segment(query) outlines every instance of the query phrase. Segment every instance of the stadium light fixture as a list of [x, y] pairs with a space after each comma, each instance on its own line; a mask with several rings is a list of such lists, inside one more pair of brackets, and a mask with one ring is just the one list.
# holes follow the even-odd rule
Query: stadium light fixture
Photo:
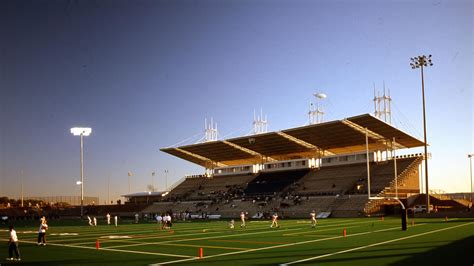
[[472, 206], [472, 202], [473, 204], [472, 199], [473, 190], [472, 181], [472, 157], [474, 157], [474, 154], [468, 154], [468, 157], [470, 161], [470, 179], [471, 183], [470, 188], [471, 188], [470, 190], [471, 194], [470, 192], [470, 196], [471, 208]]
[[83, 218], [83, 214], [84, 196], [84, 185], [83, 164], [83, 137], [85, 136], [89, 136], [92, 132], [91, 128], [75, 127], [70, 129], [70, 132], [75, 136], [80, 136], [80, 174], [81, 180], [76, 183], [76, 184], [81, 185], [81, 219]]
[[430, 203], [429, 197], [428, 174], [428, 158], [427, 145], [426, 122], [425, 102], [424, 81], [424, 75], [423, 71], [424, 67], [433, 66], [432, 59], [432, 55], [427, 56], [423, 55], [409, 59], [411, 60], [410, 65], [412, 69], [421, 68], [422, 96], [423, 119], [424, 139], [424, 148], [425, 170], [425, 179], [426, 199], [427, 213], [430, 213], [430, 207], [429, 209]]

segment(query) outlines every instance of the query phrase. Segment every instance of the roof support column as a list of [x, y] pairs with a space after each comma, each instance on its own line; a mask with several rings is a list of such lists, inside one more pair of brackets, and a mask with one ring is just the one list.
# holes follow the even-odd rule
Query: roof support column
[[368, 197], [369, 201], [371, 197], [370, 178], [370, 171], [369, 158], [369, 154], [368, 137], [368, 133], [367, 128], [365, 128], [365, 132], [366, 146], [366, 153], [367, 171], [367, 179]]
[[[392, 145], [392, 151], [394, 162], [394, 166], [395, 184], [395, 198], [398, 199], [398, 181], [397, 164], [397, 160], [395, 152], [395, 148], [393, 147], [396, 145]], [[393, 144], [395, 144], [395, 136], [393, 139]]]

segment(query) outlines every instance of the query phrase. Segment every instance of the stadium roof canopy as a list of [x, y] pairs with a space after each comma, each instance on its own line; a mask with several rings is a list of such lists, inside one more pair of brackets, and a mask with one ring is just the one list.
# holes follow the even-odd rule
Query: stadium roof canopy
[[365, 114], [344, 119], [278, 131], [223, 140], [213, 141], [177, 147], [162, 148], [161, 151], [208, 168], [259, 163], [276, 160], [286, 160], [302, 158], [321, 157], [321, 156], [353, 153], [366, 151], [366, 133], [368, 137], [368, 146], [370, 151], [384, 150], [393, 148], [398, 149], [419, 147], [425, 144], [412, 136], [369, 114]]

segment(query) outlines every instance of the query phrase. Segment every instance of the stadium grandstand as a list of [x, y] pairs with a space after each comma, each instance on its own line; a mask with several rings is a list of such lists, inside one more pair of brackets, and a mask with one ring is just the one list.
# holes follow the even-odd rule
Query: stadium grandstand
[[[268, 132], [223, 140], [212, 140], [201, 143], [176, 147], [163, 148], [162, 151], [206, 168], [204, 174], [186, 177], [177, 182], [170, 190], [160, 195], [155, 202], [142, 210], [146, 213], [158, 213], [169, 212], [202, 215], [215, 215], [219, 217], [237, 217], [242, 210], [248, 212], [250, 217], [266, 217], [277, 210], [283, 217], [307, 217], [311, 210], [335, 217], [381, 215], [396, 211], [400, 201], [406, 206], [408, 199], [419, 196], [420, 165], [424, 159], [423, 154], [416, 154], [397, 156], [395, 151], [424, 146], [424, 143], [416, 138], [369, 114], [362, 115], [273, 132]], [[131, 195], [126, 195], [129, 203], [150, 201], [149, 195]], [[374, 197], [368, 197], [369, 192]]]

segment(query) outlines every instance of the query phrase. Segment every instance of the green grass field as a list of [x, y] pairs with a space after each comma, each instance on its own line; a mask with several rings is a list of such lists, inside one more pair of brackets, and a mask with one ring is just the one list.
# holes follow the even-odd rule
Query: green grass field
[[[341, 219], [331, 218], [318, 220], [317, 229], [311, 228], [309, 220], [280, 220], [280, 228], [270, 229], [270, 221], [249, 221], [246, 229], [241, 229], [237, 220], [235, 230], [228, 229], [228, 221], [199, 222], [198, 221], [175, 223], [172, 230], [159, 230], [157, 225], [153, 223], [132, 224], [124, 222], [117, 227], [100, 224], [95, 228], [70, 221], [48, 221], [50, 228], [47, 233], [48, 244], [44, 246], [36, 246], [37, 226], [15, 224], [20, 242], [21, 262], [5, 260], [8, 251], [6, 243], [8, 235], [7, 225], [2, 225], [0, 231], [4, 249], [0, 264], [53, 265], [130, 265], [166, 264], [187, 265], [201, 264], [206, 265], [285, 265], [295, 264], [316, 265], [474, 265], [474, 219], [451, 219], [447, 222], [440, 218], [422, 219], [409, 220], [408, 231], [401, 231], [400, 218], [355, 218]], [[203, 248], [203, 258], [199, 258], [199, 248]], [[96, 240], [100, 242], [100, 250], [96, 249]], [[342, 236], [344, 227], [348, 236]]]

